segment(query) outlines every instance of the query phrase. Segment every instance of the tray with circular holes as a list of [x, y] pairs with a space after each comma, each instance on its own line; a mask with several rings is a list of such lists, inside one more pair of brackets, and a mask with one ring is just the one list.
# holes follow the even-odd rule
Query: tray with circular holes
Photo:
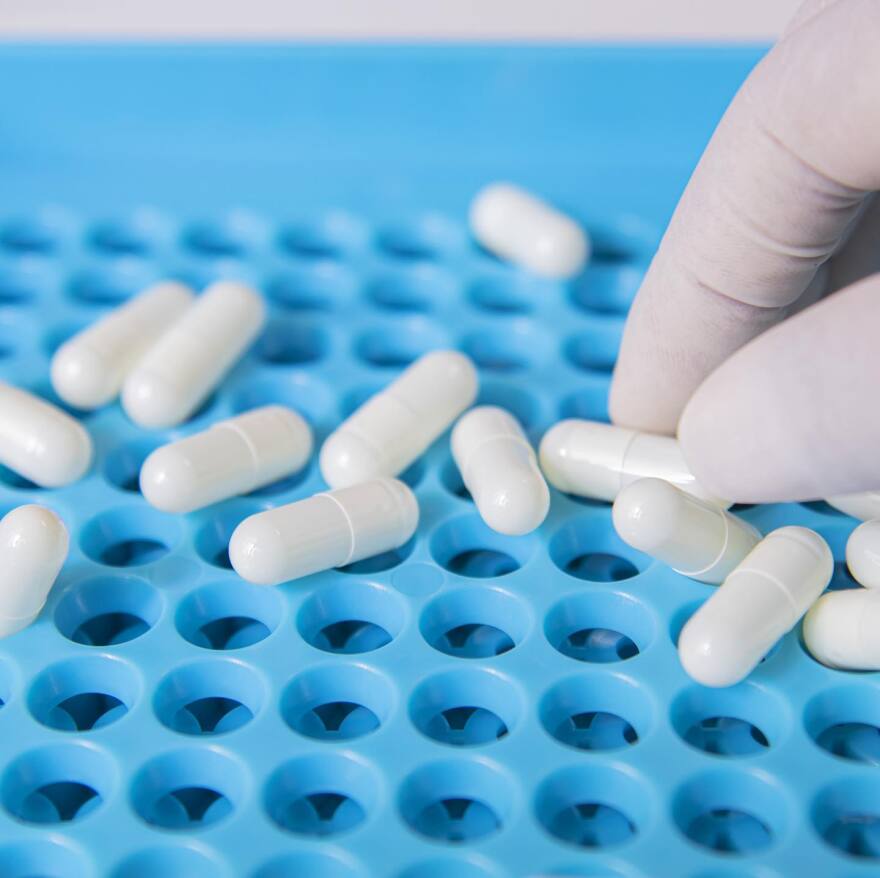
[[[217, 277], [243, 278], [265, 293], [270, 321], [253, 348], [188, 424], [162, 433], [135, 429], [116, 405], [79, 416], [94, 438], [97, 457], [87, 478], [62, 490], [42, 490], [0, 469], [0, 513], [26, 502], [43, 503], [60, 513], [72, 534], [70, 557], [36, 624], [0, 644], [0, 876], [216, 878], [501, 878], [505, 876], [842, 876], [874, 875], [880, 859], [880, 688], [875, 675], [832, 672], [809, 659], [796, 630], [781, 641], [746, 683], [711, 691], [691, 683], [676, 660], [676, 633], [710, 590], [633, 551], [614, 535], [608, 505], [555, 494], [547, 523], [526, 538], [504, 538], [483, 526], [453, 464], [445, 437], [403, 475], [419, 497], [422, 521], [414, 538], [397, 551], [276, 588], [248, 586], [231, 571], [225, 546], [244, 516], [323, 489], [315, 460], [293, 478], [185, 517], [157, 513], [138, 493], [139, 464], [158, 445], [260, 404], [287, 403], [310, 420], [319, 443], [348, 412], [426, 350], [457, 346], [479, 365], [482, 401], [507, 407], [535, 440], [559, 417], [605, 418], [608, 386], [626, 312], [688, 171], [730, 94], [760, 54], [757, 50], [243, 47], [4, 47], [0, 73], [20, 90], [0, 103], [7, 137], [0, 151], [0, 377], [50, 398], [48, 360], [61, 341], [159, 277], [180, 277], [199, 289]], [[571, 284], [541, 280], [495, 260], [472, 243], [466, 224], [467, 200], [479, 184], [506, 175], [548, 196], [584, 222], [595, 242], [591, 265]], [[853, 521], [820, 503], [735, 509], [763, 530], [792, 522], [817, 528], [839, 561], [832, 589], [852, 586], [840, 559]], [[682, 122], [669, 126], [663, 95], [682, 95]], [[572, 97], [582, 96], [583, 115], [571, 114]]]

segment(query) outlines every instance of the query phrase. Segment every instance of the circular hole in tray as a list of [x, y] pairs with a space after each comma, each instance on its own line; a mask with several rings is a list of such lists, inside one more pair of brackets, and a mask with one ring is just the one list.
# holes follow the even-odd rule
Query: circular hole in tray
[[254, 670], [241, 662], [228, 660], [210, 660], [197, 662], [178, 668], [164, 678], [157, 689], [153, 707], [163, 725], [181, 734], [207, 736], [219, 735], [233, 731], [249, 723], [261, 710], [266, 698], [264, 682]]
[[631, 659], [643, 652], [653, 639], [655, 631], [654, 614], [633, 596], [608, 590], [586, 592], [567, 597], [555, 605], [546, 616], [545, 635], [553, 647], [570, 658], [589, 663], [612, 663]]
[[[363, 575], [389, 570], [399, 565], [409, 557], [415, 545], [415, 536], [401, 546], [338, 568], [338, 571], [346, 574]], [[400, 477], [406, 482], [406, 472]]]
[[305, 259], [325, 260], [340, 257], [361, 247], [366, 239], [366, 231], [361, 221], [355, 216], [343, 210], [330, 210], [312, 220], [286, 224], [279, 232], [278, 243], [281, 248], [293, 256]]
[[447, 591], [436, 598], [423, 610], [420, 623], [421, 633], [429, 645], [442, 653], [459, 658], [478, 659], [492, 658], [510, 651], [524, 639], [530, 627], [529, 612], [520, 600], [502, 589], [482, 587], [459, 588]]
[[880, 689], [874, 685], [861, 684], [857, 685], [843, 685], [828, 689], [811, 699], [805, 708], [804, 721], [807, 732], [819, 747], [831, 754], [842, 759], [874, 766], [880, 765]]
[[270, 366], [302, 366], [317, 362], [326, 356], [330, 345], [329, 338], [324, 330], [316, 324], [304, 323], [303, 318], [279, 317], [271, 320], [254, 347], [256, 357], [263, 363]]
[[20, 265], [2, 265], [0, 269], [0, 307], [18, 307], [30, 304], [38, 297], [40, 290], [46, 285], [46, 281], [39, 272]]
[[456, 844], [471, 843], [485, 838], [501, 830], [509, 817], [517, 791], [510, 777], [491, 764], [480, 761], [457, 760], [429, 764], [415, 771], [402, 785], [399, 800], [400, 811], [407, 824], [417, 833], [432, 840]]
[[541, 305], [551, 291], [550, 283], [525, 272], [502, 268], [495, 272], [478, 277], [471, 283], [467, 294], [470, 301], [475, 307], [492, 314], [507, 315], [526, 314]]
[[581, 309], [604, 314], [625, 315], [629, 308], [644, 277], [645, 272], [642, 266], [594, 262], [588, 266], [584, 273], [572, 286], [571, 295], [572, 304]]
[[154, 847], [139, 851], [125, 859], [112, 874], [112, 878], [217, 878], [227, 874], [221, 862], [213, 856], [187, 845]]
[[164, 236], [165, 224], [161, 216], [151, 210], [140, 210], [129, 216], [96, 222], [86, 233], [86, 242], [95, 253], [112, 257], [129, 256], [146, 256], [157, 247]]
[[279, 828], [298, 835], [317, 837], [335, 836], [356, 828], [366, 820], [375, 803], [377, 792], [377, 780], [373, 771], [364, 763], [358, 759], [338, 754], [321, 754], [294, 759], [279, 768], [270, 778], [266, 787], [264, 801], [267, 814]]
[[440, 469], [440, 480], [444, 488], [452, 495], [460, 499], [472, 502], [472, 496], [465, 486], [459, 469], [455, 461], [450, 454], [445, 460]]
[[650, 564], [650, 557], [633, 549], [621, 540], [613, 529], [608, 516], [582, 516], [570, 521], [555, 533], [549, 542], [549, 554], [555, 565], [566, 574], [587, 582], [605, 583], [623, 581], [636, 576]]
[[287, 269], [272, 276], [267, 283], [267, 294], [270, 300], [285, 310], [300, 312], [330, 312], [348, 303], [354, 295], [358, 284], [357, 279], [350, 270], [336, 262], [326, 260]]
[[540, 422], [542, 414], [542, 404], [538, 398], [514, 384], [483, 381], [481, 385], [477, 400], [475, 405], [492, 405], [500, 407], [512, 414], [517, 419], [524, 430], [532, 429]]
[[443, 858], [445, 859], [434, 859], [411, 866], [399, 874], [398, 878], [500, 878], [501, 873], [489, 866], [462, 859]]
[[618, 846], [631, 841], [642, 831], [649, 818], [649, 792], [630, 770], [594, 764], [567, 768], [558, 771], [545, 780], [538, 789], [535, 802], [537, 818], [548, 833], [557, 839], [584, 849], [597, 850]]
[[245, 785], [245, 773], [241, 765], [231, 757], [217, 750], [208, 748], [198, 749], [193, 748], [165, 753], [149, 761], [134, 778], [131, 790], [132, 805], [137, 813], [146, 823], [162, 829], [186, 832], [194, 832], [215, 824], [231, 814], [244, 797]]
[[0, 481], [4, 486], [13, 490], [28, 491], [40, 491], [45, 490], [28, 479], [14, 471], [0, 464]]
[[367, 331], [357, 337], [354, 343], [354, 352], [357, 357], [370, 366], [383, 369], [402, 369], [430, 351], [447, 348], [449, 344], [449, 338], [445, 330], [421, 317], [416, 316], [397, 321]]
[[41, 724], [60, 731], [86, 732], [103, 728], [121, 719], [134, 705], [140, 693], [140, 682], [137, 672], [127, 663], [111, 656], [82, 656], [54, 664], [41, 673], [34, 681], [28, 696], [28, 704], [32, 714]]
[[236, 527], [246, 518], [260, 510], [253, 506], [234, 502], [222, 506], [220, 510], [209, 516], [196, 532], [194, 544], [199, 557], [212, 566], [225, 570], [232, 570], [228, 549], [230, 539]]
[[466, 747], [492, 743], [507, 736], [518, 722], [522, 712], [522, 700], [518, 691], [509, 679], [489, 669], [460, 668], [435, 675], [419, 685], [410, 699], [410, 716], [413, 723], [425, 736], [440, 743], [460, 747]]
[[300, 852], [289, 854], [284, 854], [271, 860], [258, 869], [252, 878], [365, 878], [364, 871], [339, 857], [329, 853], [307, 852]]
[[535, 365], [549, 356], [552, 350], [552, 343], [549, 336], [525, 318], [520, 318], [501, 326], [487, 327], [463, 337], [460, 346], [461, 350], [469, 356], [481, 370], [498, 374], [518, 372]]
[[180, 535], [179, 520], [175, 517], [140, 507], [130, 507], [110, 510], [100, 514], [88, 522], [83, 529], [80, 544], [86, 556], [101, 564], [114, 567], [131, 567], [151, 564], [161, 559], [177, 544]]
[[276, 590], [252, 586], [236, 580], [204, 586], [188, 594], [178, 607], [175, 620], [178, 631], [187, 641], [205, 649], [220, 650], [241, 649], [261, 642], [277, 629], [283, 612], [283, 603]]
[[247, 256], [257, 245], [261, 236], [261, 230], [255, 218], [243, 212], [233, 212], [216, 220], [207, 220], [194, 222], [184, 229], [181, 238], [182, 245], [189, 254], [206, 259], [219, 260], [241, 259]]
[[609, 674], [593, 675], [584, 674], [566, 679], [549, 690], [542, 699], [539, 710], [542, 725], [551, 736], [561, 743], [582, 751], [606, 751], [620, 749], [634, 745], [646, 734], [652, 722], [652, 707], [649, 699], [640, 686], [630, 679]]
[[830, 591], [835, 591], [861, 588], [861, 586], [852, 576], [845, 561], [835, 561], [832, 578], [827, 588]]
[[319, 431], [336, 418], [335, 396], [324, 383], [307, 374], [296, 372], [282, 374], [277, 372], [256, 377], [250, 377], [237, 386], [232, 395], [232, 406], [235, 413], [242, 413], [261, 406], [279, 404], [287, 406], [296, 411], [308, 421], [313, 428]]
[[0, 873], [6, 878], [90, 878], [93, 874], [90, 864], [80, 853], [61, 840], [52, 840], [42, 838], [28, 841], [15, 841], [0, 847]]
[[597, 321], [589, 331], [570, 336], [563, 346], [564, 356], [571, 365], [584, 372], [611, 375], [616, 359], [622, 332], [622, 321]]
[[677, 696], [671, 705], [671, 720], [676, 731], [686, 743], [703, 752], [722, 757], [754, 756], [767, 750], [784, 735], [787, 724], [787, 707], [767, 690], [749, 682], [745, 682], [737, 686], [723, 689], [713, 689], [697, 686], [690, 687]]
[[606, 377], [585, 377], [582, 388], [565, 396], [561, 401], [559, 407], [559, 419], [573, 418], [605, 422], [609, 422], [608, 407], [608, 399], [609, 383]]
[[417, 263], [411, 266], [402, 266], [396, 270], [387, 272], [374, 279], [367, 288], [367, 296], [374, 305], [384, 310], [395, 312], [409, 312], [422, 313], [454, 303], [457, 291], [455, 278], [434, 264]]
[[302, 606], [297, 619], [298, 630], [305, 641], [317, 649], [337, 654], [356, 654], [374, 651], [390, 643], [402, 630], [405, 622], [405, 606], [397, 594], [382, 586], [357, 582], [343, 583], [317, 589]]
[[451, 573], [470, 578], [497, 578], [513, 573], [527, 563], [535, 548], [535, 539], [529, 536], [519, 537], [507, 537], [492, 530], [476, 515], [467, 515], [446, 522], [434, 532], [431, 542], [431, 552], [436, 562]]
[[379, 230], [376, 240], [377, 247], [387, 256], [393, 259], [411, 261], [436, 259], [461, 247], [466, 239], [463, 229], [456, 223], [438, 213], [428, 213], [411, 219], [390, 224]]
[[110, 484], [123, 491], [131, 493], [140, 493], [139, 480], [140, 470], [146, 458], [161, 444], [153, 440], [137, 440], [116, 446], [106, 457], [103, 468], [104, 476]]
[[57, 324], [53, 324], [43, 336], [42, 345], [44, 351], [47, 357], [51, 358], [61, 346], [90, 325], [90, 321], [77, 320], [72, 321], [67, 321]]
[[756, 775], [743, 771], [718, 771], [697, 776], [681, 787], [673, 799], [673, 816], [677, 825], [685, 836], [700, 847], [728, 855], [748, 856], [769, 849], [784, 833], [788, 820], [788, 806], [780, 791], [774, 786]]
[[89, 305], [108, 306], [116, 306], [131, 298], [159, 279], [159, 270], [153, 263], [134, 257], [122, 257], [100, 268], [85, 269], [75, 274], [70, 278], [67, 289], [70, 297], [76, 302]]
[[83, 819], [95, 811], [112, 792], [115, 779], [114, 762], [102, 751], [89, 745], [69, 744], [51, 744], [28, 752], [14, 760], [6, 769], [2, 783], [2, 797], [5, 808], [13, 817], [25, 823], [42, 825], [68, 823]]
[[47, 256], [57, 249], [61, 242], [61, 231], [58, 224], [54, 222], [49, 218], [36, 215], [28, 217], [22, 217], [8, 221], [0, 229], [0, 248], [16, 255]]
[[90, 646], [102, 647], [121, 644], [142, 636], [154, 626], [162, 613], [163, 601], [159, 593], [145, 581], [131, 577], [103, 577], [78, 584], [64, 593], [55, 611], [55, 623], [61, 634], [74, 642]]
[[880, 780], [869, 774], [837, 781], [823, 789], [811, 804], [811, 815], [814, 826], [824, 840], [836, 850], [862, 862], [880, 860]]
[[395, 700], [394, 689], [386, 677], [378, 672], [362, 665], [336, 665], [309, 669], [295, 678], [286, 689], [281, 701], [281, 712], [286, 722], [292, 729], [309, 738], [324, 741], [344, 741], [362, 737], [378, 729], [390, 714]]

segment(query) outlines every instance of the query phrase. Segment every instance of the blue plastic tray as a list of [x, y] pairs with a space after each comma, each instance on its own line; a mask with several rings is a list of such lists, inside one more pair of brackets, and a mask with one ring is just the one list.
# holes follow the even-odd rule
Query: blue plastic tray
[[[3, 47], [0, 57], [0, 376], [48, 395], [48, 358], [62, 339], [155, 279], [172, 274], [202, 286], [215, 277], [243, 277], [260, 287], [273, 306], [265, 335], [200, 413], [180, 430], [147, 434], [128, 423], [116, 406], [84, 417], [98, 451], [89, 477], [65, 490], [41, 491], [2, 471], [0, 512], [24, 502], [43, 502], [61, 513], [72, 533], [71, 556], [37, 624], [0, 644], [0, 875], [11, 878], [259, 876], [465, 878], [509, 876], [854, 876], [876, 874], [880, 859], [880, 693], [875, 675], [833, 673], [808, 658], [794, 632], [744, 685], [718, 692], [695, 687], [679, 668], [673, 640], [687, 616], [711, 591], [626, 548], [613, 534], [608, 506], [555, 495], [549, 521], [533, 536], [509, 540], [486, 530], [463, 492], [444, 439], [406, 475], [421, 502], [422, 522], [415, 540], [395, 554], [275, 589], [248, 587], [228, 569], [225, 542], [243, 516], [322, 488], [316, 466], [280, 485], [184, 518], [156, 513], [136, 493], [137, 466], [154, 446], [259, 403], [287, 402], [309, 418], [320, 439], [357, 403], [424, 351], [452, 344], [470, 353], [481, 367], [482, 400], [509, 406], [536, 437], [560, 416], [605, 417], [608, 383], [625, 313], [679, 191], [727, 100], [760, 54], [759, 49], [272, 47]], [[469, 241], [466, 204], [479, 184], [513, 178], [568, 208], [590, 228], [597, 250], [585, 276], [567, 285], [535, 279], [491, 259]], [[742, 510], [761, 528], [795, 522], [818, 528], [840, 558], [852, 521], [819, 504]]]

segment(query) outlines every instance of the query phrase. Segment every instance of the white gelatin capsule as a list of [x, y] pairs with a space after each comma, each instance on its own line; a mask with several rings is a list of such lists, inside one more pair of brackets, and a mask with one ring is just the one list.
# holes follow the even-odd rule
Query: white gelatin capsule
[[691, 495], [660, 479], [648, 478], [631, 483], [618, 494], [612, 510], [613, 523], [618, 534], [629, 545], [666, 563], [677, 572], [699, 581], [712, 584], [720, 584], [759, 542], [760, 533], [748, 523], [712, 504]]
[[861, 523], [850, 535], [846, 547], [846, 560], [849, 571], [853, 578], [862, 585], [868, 588], [880, 588], [880, 520], [872, 520]]
[[58, 348], [51, 361], [51, 381], [55, 390], [65, 402], [82, 409], [94, 409], [109, 403], [118, 396], [125, 378], [150, 347], [184, 312], [193, 302], [194, 296], [191, 290], [179, 283], [167, 281], [155, 285], [77, 334]]
[[206, 430], [159, 448], [147, 457], [140, 471], [140, 489], [147, 501], [159, 510], [175, 513], [186, 513], [234, 496], [247, 493], [298, 471], [305, 465], [312, 451], [311, 427], [295, 412], [278, 404], [255, 409], [231, 419], [218, 422]]
[[804, 619], [803, 634], [806, 647], [816, 660], [829, 667], [844, 670], [880, 671], [880, 590], [858, 588], [830, 592], [822, 596], [811, 608]]
[[874, 519], [880, 519], [880, 492], [866, 492], [853, 494], [842, 495], [826, 498], [826, 503], [852, 517], [866, 521]]
[[62, 521], [49, 509], [36, 505], [24, 505], [10, 511], [0, 522], [0, 637], [6, 637], [28, 626], [40, 612], [67, 556], [68, 548], [68, 533]]
[[196, 410], [255, 339], [265, 321], [266, 309], [262, 297], [246, 285], [235, 282], [218, 282], [207, 289], [183, 315], [147, 352], [123, 384], [122, 401], [125, 411], [135, 423], [148, 428], [164, 428], [179, 424]]
[[685, 462], [677, 440], [671, 437], [640, 432], [604, 423], [570, 418], [557, 423], [543, 437], [539, 451], [541, 467], [548, 481], [562, 492], [612, 502], [621, 489], [640, 478], [655, 477], [670, 482], [688, 493], [725, 508], [731, 504], [709, 495], [696, 480]]
[[523, 535], [536, 529], [546, 517], [549, 507], [549, 490], [537, 465], [536, 456], [518, 421], [504, 409], [492, 406], [480, 406], [462, 416], [453, 429], [451, 437], [452, 454], [466, 487], [471, 494], [482, 518], [490, 528], [507, 535]]
[[0, 463], [45, 489], [63, 486], [80, 479], [90, 466], [93, 450], [91, 438], [83, 426], [60, 408], [26, 391], [0, 382]]
[[320, 467], [323, 478], [333, 488], [342, 487], [382, 476], [395, 476], [407, 468], [476, 398], [478, 381], [476, 369], [468, 357], [451, 349], [427, 353], [403, 371], [401, 375], [383, 390], [369, 399], [336, 429], [323, 444], [320, 455]]
[[772, 531], [757, 545], [685, 624], [678, 641], [679, 656], [685, 671], [695, 680], [705, 686], [720, 687], [731, 686], [745, 678], [758, 664], [780, 637], [791, 630], [831, 581], [834, 563], [830, 549], [822, 537], [807, 528], [790, 526]]
[[475, 197], [470, 206], [470, 224], [476, 240], [488, 250], [498, 256], [523, 266], [538, 274], [556, 278], [567, 278], [578, 274], [586, 263], [589, 253], [589, 241], [581, 227], [572, 219], [523, 189], [509, 183], [495, 183], [484, 187]]
[[320, 571], [343, 566], [399, 547], [411, 537], [418, 523], [419, 511], [415, 496], [405, 484], [395, 479], [382, 478], [329, 492], [320, 493], [306, 499], [253, 515], [241, 522], [232, 534], [229, 546], [229, 558], [234, 569], [244, 580], [261, 585], [274, 585]]

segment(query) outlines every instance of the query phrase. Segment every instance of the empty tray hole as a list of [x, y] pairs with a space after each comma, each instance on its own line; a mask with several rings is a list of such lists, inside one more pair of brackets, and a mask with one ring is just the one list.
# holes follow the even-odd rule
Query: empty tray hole
[[314, 363], [326, 356], [330, 343], [326, 332], [318, 326], [303, 323], [301, 318], [293, 320], [288, 317], [284, 319], [279, 318], [271, 321], [255, 345], [255, 354], [264, 363], [271, 366], [301, 366]]
[[348, 252], [359, 248], [365, 241], [366, 233], [361, 222], [356, 216], [340, 210], [332, 210], [313, 221], [290, 224], [280, 230], [278, 238], [279, 246], [294, 256], [306, 259], [324, 260], [341, 257]]
[[126, 858], [123, 862], [112, 874], [112, 878], [183, 878], [215, 878], [223, 872], [223, 864], [213, 856], [190, 847], [182, 845], [178, 847], [165, 846], [149, 848], [138, 852]]
[[438, 258], [461, 247], [466, 239], [462, 228], [456, 223], [439, 214], [430, 213], [407, 220], [387, 225], [378, 232], [376, 242], [379, 249], [390, 258], [407, 261], [425, 261]]
[[240, 764], [232, 758], [215, 749], [191, 749], [167, 753], [148, 762], [135, 777], [132, 787], [132, 800], [135, 810], [146, 823], [165, 829], [187, 832], [200, 830], [217, 823], [231, 814], [243, 797], [245, 787], [244, 772]]
[[833, 755], [850, 761], [871, 765], [880, 765], [880, 700], [877, 687], [868, 684], [838, 686], [817, 695], [808, 703], [804, 713], [804, 721], [807, 731], [819, 747]]
[[320, 432], [324, 425], [336, 425], [337, 417], [335, 396], [326, 385], [308, 374], [298, 371], [288, 372], [279, 370], [271, 373], [264, 373], [258, 377], [250, 376], [237, 387], [232, 396], [233, 411], [242, 413], [261, 406], [281, 404], [295, 410]]
[[673, 816], [681, 831], [694, 843], [709, 850], [731, 855], [750, 855], [769, 848], [781, 834], [788, 821], [787, 804], [778, 789], [755, 775], [744, 772], [725, 771], [703, 775], [685, 784], [678, 792], [673, 803]]
[[619, 538], [605, 517], [583, 516], [571, 521], [554, 534], [549, 545], [550, 558], [558, 568], [573, 577], [591, 582], [606, 583], [622, 581], [636, 576], [651, 562], [647, 556], [631, 548]]
[[59, 233], [52, 223], [37, 217], [14, 220], [4, 225], [0, 230], [0, 247], [14, 254], [44, 256], [53, 252], [59, 245]]
[[178, 631], [187, 641], [205, 649], [218, 650], [233, 650], [252, 646], [264, 640], [278, 627], [283, 610], [283, 605], [277, 591], [235, 582], [206, 585], [189, 594], [179, 605], [175, 620]]
[[610, 663], [632, 659], [644, 650], [653, 638], [654, 626], [652, 613], [643, 605], [630, 595], [608, 591], [595, 591], [570, 596], [553, 607], [546, 617], [545, 634], [551, 645], [564, 655], [582, 662], [593, 663]]
[[630, 679], [608, 674], [596, 675], [584, 675], [570, 678], [552, 688], [541, 701], [540, 710], [541, 722], [548, 733], [562, 744], [584, 751], [605, 751], [625, 748], [636, 744], [646, 733], [651, 724], [652, 713], [650, 700], [636, 683]]
[[249, 251], [255, 247], [259, 236], [259, 229], [252, 217], [236, 213], [216, 221], [202, 221], [193, 223], [183, 231], [181, 240], [184, 247], [190, 254], [207, 259], [218, 260], [240, 259], [248, 255]]
[[400, 798], [400, 807], [403, 818], [412, 829], [421, 835], [433, 840], [457, 844], [473, 842], [491, 835], [502, 829], [509, 815], [514, 792], [512, 782], [505, 774], [485, 763], [461, 761], [435, 763], [419, 769], [403, 783]]
[[860, 860], [880, 860], [880, 785], [875, 777], [855, 777], [840, 781], [824, 789], [816, 798], [811, 809], [813, 822], [823, 839], [831, 846], [841, 852]]
[[506, 537], [492, 530], [476, 515], [469, 515], [447, 522], [435, 531], [431, 541], [431, 552], [438, 564], [450, 572], [462, 576], [473, 578], [492, 578], [505, 576], [518, 570], [528, 561], [534, 550], [534, 539], [530, 537]]
[[447, 591], [429, 604], [422, 613], [420, 627], [423, 637], [435, 649], [450, 656], [472, 659], [484, 659], [502, 655], [511, 650], [525, 637], [529, 627], [528, 611], [520, 601], [512, 595], [499, 589], [481, 587]]
[[352, 830], [364, 822], [375, 802], [376, 780], [372, 771], [362, 762], [347, 756], [325, 754], [296, 759], [279, 768], [268, 782], [265, 795], [265, 807], [272, 821], [282, 829], [298, 835], [317, 837], [333, 836]]
[[608, 393], [610, 384], [607, 377], [584, 376], [581, 389], [567, 395], [561, 400], [558, 411], [560, 419], [574, 418], [605, 422], [609, 422], [608, 405]]
[[697, 749], [716, 756], [729, 757], [753, 756], [766, 750], [783, 735], [789, 720], [787, 707], [767, 690], [747, 682], [739, 686], [726, 689], [688, 688], [674, 700], [671, 710], [672, 724], [683, 740]]
[[357, 288], [357, 280], [350, 270], [337, 263], [329, 261], [321, 261], [302, 267], [281, 272], [271, 277], [266, 288], [268, 297], [283, 309], [298, 312], [329, 312], [341, 307], [350, 301]]
[[607, 375], [611, 374], [616, 360], [622, 332], [623, 321], [609, 321], [597, 322], [590, 331], [570, 337], [563, 347], [564, 354], [569, 363], [579, 370]]
[[177, 669], [164, 679], [157, 690], [154, 705], [157, 716], [166, 727], [183, 734], [204, 736], [217, 735], [233, 731], [247, 724], [260, 711], [265, 700], [265, 688], [261, 679], [253, 669], [237, 661], [218, 660], [197, 662]]
[[108, 306], [118, 305], [130, 299], [159, 279], [159, 271], [152, 263], [132, 257], [123, 257], [101, 269], [87, 269], [76, 274], [69, 280], [68, 295], [77, 302], [91, 305]]
[[375, 671], [359, 665], [339, 665], [308, 670], [294, 679], [283, 694], [281, 705], [282, 715], [290, 727], [308, 738], [327, 741], [343, 741], [362, 737], [378, 729], [391, 713], [394, 697], [392, 685], [384, 676]]
[[634, 839], [645, 825], [649, 812], [649, 797], [643, 784], [630, 773], [603, 765], [583, 766], [557, 771], [539, 787], [536, 798], [536, 810], [539, 821], [553, 837], [580, 848], [596, 850], [618, 846]]
[[[337, 856], [329, 853], [309, 852], [299, 852], [279, 855], [266, 863], [254, 873], [253, 878], [365, 878], [362, 870]], [[144, 876], [144, 878], [152, 878], [152, 876]]]
[[165, 223], [162, 217], [151, 211], [140, 211], [129, 217], [96, 222], [87, 232], [86, 239], [92, 250], [99, 254], [111, 257], [132, 256], [145, 256], [157, 247], [166, 232]]
[[113, 485], [123, 491], [137, 494], [140, 490], [139, 480], [140, 470], [145, 460], [157, 447], [157, 443], [148, 441], [135, 441], [118, 446], [107, 457], [104, 464], [104, 476]]
[[376, 278], [367, 288], [367, 294], [371, 302], [378, 307], [391, 312], [407, 312], [422, 313], [453, 304], [457, 292], [454, 278], [434, 265], [417, 264], [413, 266], [386, 273]]
[[541, 361], [551, 353], [551, 343], [547, 335], [535, 327], [523, 317], [502, 328], [488, 327], [467, 336], [462, 340], [460, 347], [476, 364], [480, 369], [495, 373], [507, 373], [523, 370]]
[[89, 878], [94, 874], [90, 863], [75, 849], [60, 841], [52, 841], [43, 837], [27, 841], [14, 841], [0, 848], [0, 873], [6, 878]]
[[544, 304], [551, 291], [551, 285], [541, 279], [532, 277], [525, 273], [512, 270], [476, 278], [468, 289], [468, 298], [474, 306], [488, 313], [506, 315], [525, 314]]
[[593, 313], [622, 316], [626, 314], [644, 277], [643, 267], [623, 264], [619, 265], [606, 262], [592, 262], [572, 287], [571, 300], [577, 308]]
[[177, 543], [179, 538], [179, 522], [174, 517], [140, 507], [108, 510], [94, 518], [84, 526], [81, 537], [81, 546], [85, 554], [94, 561], [108, 566], [119, 567], [143, 566], [161, 560]]
[[[410, 556], [415, 544], [415, 538], [413, 537], [401, 546], [341, 567], [337, 568], [341, 573], [360, 575], [370, 574], [391, 569], [403, 563]], [[418, 462], [405, 473], [398, 478], [404, 480], [408, 473], [410, 478], [414, 477], [418, 479], [422, 465]]]
[[447, 348], [449, 340], [444, 330], [420, 317], [412, 317], [407, 319], [367, 331], [356, 338], [353, 349], [356, 356], [366, 364], [381, 369], [403, 369], [430, 351]]
[[115, 770], [112, 760], [101, 751], [90, 747], [68, 744], [53, 744], [31, 751], [15, 760], [7, 769], [4, 775], [2, 789], [4, 805], [12, 816], [26, 823], [41, 824], [55, 824], [73, 822], [84, 818], [99, 807], [112, 791]]
[[14, 490], [29, 491], [38, 491], [43, 490], [42, 488], [8, 467], [0, 465], [0, 482], [6, 487]]
[[29, 708], [34, 717], [45, 726], [62, 731], [86, 732], [106, 727], [122, 718], [133, 706], [139, 694], [140, 686], [137, 674], [126, 662], [107, 656], [84, 656], [55, 664], [41, 673], [34, 682], [28, 697]]
[[20, 269], [3, 268], [0, 272], [0, 306], [9, 307], [15, 307], [29, 304], [37, 298], [38, 290], [42, 285], [39, 278]]
[[494, 672], [468, 668], [443, 673], [428, 679], [415, 690], [410, 703], [410, 715], [413, 723], [424, 735], [440, 743], [463, 747], [492, 743], [507, 736], [518, 721], [522, 707], [519, 693], [508, 679]]
[[98, 647], [118, 645], [140, 637], [153, 627], [161, 615], [163, 602], [159, 593], [145, 581], [131, 577], [103, 577], [75, 585], [64, 594], [55, 611], [56, 626], [65, 637], [77, 643]]
[[196, 552], [208, 564], [222, 570], [232, 570], [228, 549], [231, 536], [238, 524], [246, 518], [260, 510], [254, 506], [238, 503], [223, 505], [218, 512], [211, 514], [197, 530], [194, 541]]
[[472, 496], [464, 484], [460, 471], [454, 460], [450, 455], [443, 464], [440, 471], [440, 480], [446, 490], [452, 495], [460, 499], [467, 501], [472, 502]]
[[374, 651], [390, 643], [403, 628], [405, 613], [401, 600], [394, 592], [381, 586], [362, 583], [343, 583], [332, 587], [317, 590], [301, 607], [297, 621], [301, 636], [311, 645], [326, 652], [341, 654], [353, 654]]
[[476, 405], [488, 405], [501, 407], [506, 410], [518, 420], [524, 430], [529, 430], [535, 427], [541, 419], [542, 404], [536, 396], [524, 390], [515, 383], [500, 380], [496, 381], [485, 381], [481, 383]]

